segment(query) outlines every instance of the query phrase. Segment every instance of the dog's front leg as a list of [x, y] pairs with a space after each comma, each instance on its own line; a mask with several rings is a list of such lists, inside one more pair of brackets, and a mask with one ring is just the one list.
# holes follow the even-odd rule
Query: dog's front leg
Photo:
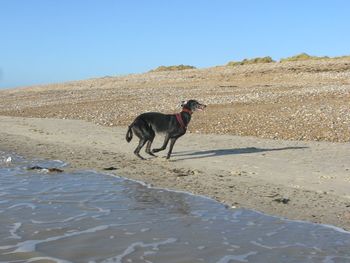
[[172, 151], [172, 150], [177, 139], [178, 138], [171, 138], [170, 141], [170, 145], [168, 153], [166, 159], [169, 159], [171, 155]]
[[154, 153], [164, 150], [165, 148], [166, 150], [167, 145], [169, 141], [169, 137], [170, 138], [168, 134], [166, 134], [165, 137], [164, 142], [161, 148], [156, 148], [151, 151]]

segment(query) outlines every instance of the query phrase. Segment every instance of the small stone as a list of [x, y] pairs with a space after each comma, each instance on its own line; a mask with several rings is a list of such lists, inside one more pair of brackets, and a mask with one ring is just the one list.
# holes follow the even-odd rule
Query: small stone
[[288, 204], [288, 202], [291, 200], [288, 198], [277, 198], [272, 201], [274, 201], [279, 203]]

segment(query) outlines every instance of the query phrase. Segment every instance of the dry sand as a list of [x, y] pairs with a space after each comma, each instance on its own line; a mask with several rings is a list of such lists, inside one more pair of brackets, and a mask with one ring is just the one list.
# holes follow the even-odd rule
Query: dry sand
[[[25, 156], [64, 160], [70, 164], [70, 169], [89, 169], [102, 170], [109, 167], [114, 167], [118, 170], [108, 172], [146, 182], [154, 186], [186, 191], [211, 197], [224, 203], [231, 207], [239, 207], [250, 208], [270, 214], [295, 219], [335, 225], [350, 230], [350, 162], [349, 164], [350, 148], [348, 143], [305, 142], [273, 140], [225, 135], [209, 135], [187, 134], [179, 139], [174, 149], [174, 154], [170, 162], [164, 159], [165, 153], [160, 153], [158, 158], [150, 158], [144, 161], [138, 159], [131, 153], [138, 142], [134, 139], [129, 145], [125, 140], [126, 127], [102, 127], [87, 121], [12, 117], [0, 117], [1, 126], [0, 135], [0, 149], [16, 152]], [[154, 144], [160, 145], [162, 138], [160, 135]], [[195, 118], [202, 113], [195, 113]]]

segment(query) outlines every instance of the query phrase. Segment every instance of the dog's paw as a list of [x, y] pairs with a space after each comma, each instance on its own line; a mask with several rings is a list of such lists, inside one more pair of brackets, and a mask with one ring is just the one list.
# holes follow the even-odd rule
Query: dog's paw
[[148, 152], [146, 153], [154, 157], [158, 157], [158, 156], [152, 153], [152, 152]]
[[142, 160], [147, 160], [139, 154], [138, 153], [134, 153], [138, 158]]

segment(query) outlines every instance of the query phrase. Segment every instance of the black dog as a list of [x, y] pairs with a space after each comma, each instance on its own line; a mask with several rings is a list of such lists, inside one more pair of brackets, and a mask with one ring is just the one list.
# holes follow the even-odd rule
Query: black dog
[[[142, 159], [144, 159], [139, 153], [141, 149], [147, 142], [146, 151], [149, 155], [155, 156], [153, 153], [166, 149], [167, 145], [170, 139], [170, 147], [166, 158], [169, 159], [171, 155], [173, 147], [177, 139], [186, 133], [186, 130], [191, 118], [192, 113], [196, 110], [202, 110], [207, 106], [194, 100], [190, 100], [181, 103], [182, 110], [181, 113], [173, 114], [164, 114], [156, 112], [152, 112], [144, 113], [138, 116], [129, 127], [126, 136], [127, 142], [130, 142], [134, 133], [140, 140], [138, 145], [134, 151], [135, 155]], [[151, 150], [151, 145], [155, 137], [155, 133], [165, 133], [165, 139], [162, 147]]]

